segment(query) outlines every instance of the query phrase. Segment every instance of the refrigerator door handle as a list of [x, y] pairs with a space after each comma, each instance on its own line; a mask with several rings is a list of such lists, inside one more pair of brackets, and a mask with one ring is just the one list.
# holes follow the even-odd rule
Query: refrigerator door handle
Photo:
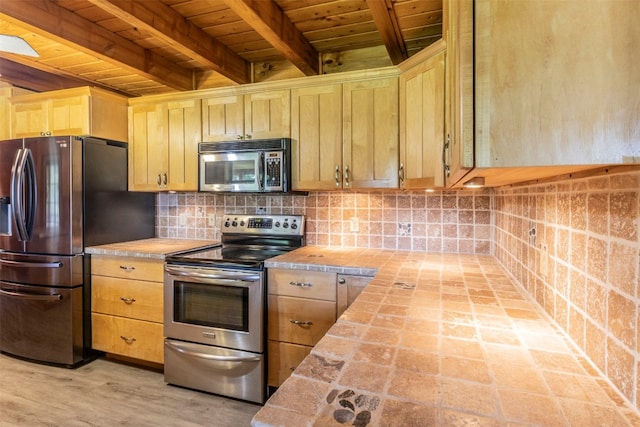
[[25, 151], [25, 172], [27, 180], [26, 195], [28, 202], [28, 211], [24, 213], [26, 214], [26, 235], [28, 241], [32, 239], [35, 223], [37, 208], [37, 197], [38, 193], [37, 189], [36, 170], [33, 155], [31, 150], [27, 148]]
[[[23, 241], [27, 241], [31, 239], [35, 222], [35, 215], [37, 204], [37, 192], [35, 172], [35, 166], [31, 150], [27, 149], [19, 149], [16, 156], [12, 169], [11, 184], [11, 196], [14, 221], [18, 232], [18, 240]], [[25, 200], [26, 198], [28, 212], [25, 212]], [[28, 186], [25, 188], [25, 181]]]
[[13, 166], [12, 165], [11, 180], [11, 190], [10, 197], [12, 201], [13, 218], [17, 231], [19, 241], [24, 241], [25, 239], [26, 232], [23, 214], [22, 203], [23, 199], [21, 190], [23, 185], [23, 166], [24, 149], [22, 148], [17, 151]]

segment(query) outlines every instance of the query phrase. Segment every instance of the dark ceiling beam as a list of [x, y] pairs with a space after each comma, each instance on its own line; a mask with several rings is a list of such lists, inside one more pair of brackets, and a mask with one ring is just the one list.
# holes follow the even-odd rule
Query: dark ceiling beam
[[234, 12], [299, 69], [306, 75], [318, 75], [320, 71], [320, 58], [318, 52], [296, 27], [276, 3], [271, 0], [223, 0]]
[[126, 69], [133, 74], [137, 74], [177, 90], [193, 90], [193, 76], [191, 71], [178, 66], [158, 55], [136, 44], [101, 27], [82, 17], [47, 0], [13, 1], [0, 0], [0, 18], [25, 28], [33, 32], [90, 55], [121, 68]]
[[230, 49], [209, 35], [170, 7], [159, 1], [154, 2], [134, 0], [88, 0], [89, 2], [129, 24], [145, 31], [168, 44], [177, 51], [210, 67], [217, 72], [237, 83], [250, 83], [251, 79], [250, 70], [250, 64]]
[[126, 93], [105, 85], [98, 84], [94, 81], [62, 75], [58, 71], [33, 68], [34, 65], [39, 65], [37, 62], [27, 61], [28, 65], [5, 58], [0, 57], [0, 80], [8, 82], [15, 86], [20, 87], [38, 92], [57, 90], [87, 86], [93, 86], [121, 94], [127, 96], [132, 96], [132, 94]]
[[374, 21], [393, 64], [396, 65], [408, 58], [408, 54], [396, 15], [391, 0], [366, 0], [368, 6], [373, 17]]

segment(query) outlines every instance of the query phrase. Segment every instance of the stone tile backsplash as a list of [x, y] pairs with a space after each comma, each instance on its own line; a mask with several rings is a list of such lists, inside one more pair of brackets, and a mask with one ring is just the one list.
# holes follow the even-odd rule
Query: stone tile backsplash
[[220, 239], [221, 218], [227, 213], [302, 214], [306, 216], [306, 228], [307, 244], [341, 247], [378, 248], [397, 250], [489, 254], [491, 249], [492, 218], [491, 213], [491, 191], [400, 192], [313, 192], [308, 195], [222, 195], [207, 193], [159, 193], [157, 204], [157, 237], [200, 239]]
[[640, 172], [565, 181], [548, 184], [496, 189], [494, 196], [495, 208], [494, 255], [632, 404], [640, 409], [640, 290], [638, 284], [640, 271]]

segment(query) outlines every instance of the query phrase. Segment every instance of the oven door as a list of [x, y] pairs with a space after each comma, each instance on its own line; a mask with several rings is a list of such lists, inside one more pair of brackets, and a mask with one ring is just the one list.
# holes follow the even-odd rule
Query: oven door
[[182, 266], [167, 264], [165, 268], [164, 329], [165, 337], [240, 350], [262, 353], [264, 348], [264, 325], [265, 301], [263, 287], [263, 271], [250, 271]]
[[263, 166], [264, 161], [260, 152], [224, 152], [222, 153], [208, 153], [199, 155], [199, 191], [241, 192], [259, 192], [263, 190], [262, 180], [264, 175]]

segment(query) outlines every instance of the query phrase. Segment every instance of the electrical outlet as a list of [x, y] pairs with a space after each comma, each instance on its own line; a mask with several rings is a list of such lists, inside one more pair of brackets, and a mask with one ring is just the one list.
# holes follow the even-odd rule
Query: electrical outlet
[[540, 257], [539, 268], [539, 274], [545, 277], [549, 276], [548, 275], [548, 271], [549, 257], [548, 249], [546, 244], [542, 244], [541, 247]]
[[213, 227], [216, 225], [216, 214], [214, 213], [210, 214], [209, 214], [207, 218], [207, 222], [208, 226]]
[[356, 233], [359, 232], [359, 218], [357, 217], [351, 217], [350, 220], [350, 232]]

